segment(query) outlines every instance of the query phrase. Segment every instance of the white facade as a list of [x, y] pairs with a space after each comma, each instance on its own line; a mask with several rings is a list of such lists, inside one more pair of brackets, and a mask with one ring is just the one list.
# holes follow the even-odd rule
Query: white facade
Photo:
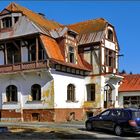
[[[3, 109], [13, 109], [17, 110], [24, 109], [40, 109], [53, 107], [53, 105], [50, 106], [49, 102], [54, 99], [47, 98], [49, 99], [44, 98], [43, 94], [44, 94], [45, 91], [49, 90], [51, 82], [53, 81], [52, 77], [48, 74], [50, 73], [46, 71], [40, 72], [41, 71], [37, 71], [35, 72], [31, 72], [19, 73], [3, 75], [0, 76], [0, 92], [2, 96], [1, 97], [1, 101], [0, 108]], [[11, 103], [6, 102], [6, 89], [9, 85], [13, 85], [17, 87], [18, 94], [17, 98], [18, 98], [17, 102], [9, 102]], [[41, 86], [41, 90], [42, 94], [41, 101], [35, 102], [31, 101], [30, 97], [31, 95], [31, 86], [35, 84], [37, 84]], [[44, 103], [44, 99], [49, 101]]]
[[[86, 90], [85, 81], [83, 76], [79, 76], [71, 74], [66, 73], [58, 72], [54, 70], [51, 70], [51, 73], [54, 80], [54, 93], [55, 91], [54, 98], [54, 102], [55, 108], [82, 108], [83, 105], [85, 100], [85, 96]], [[67, 87], [69, 84], [73, 84], [75, 87], [75, 100], [76, 101], [72, 102], [67, 101]]]

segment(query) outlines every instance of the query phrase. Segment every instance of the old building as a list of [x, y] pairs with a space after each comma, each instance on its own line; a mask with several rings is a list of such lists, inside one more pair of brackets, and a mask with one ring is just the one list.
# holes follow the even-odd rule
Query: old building
[[127, 74], [123, 75], [124, 77], [124, 78], [119, 88], [119, 106], [122, 107], [134, 107], [139, 108], [140, 106], [140, 75], [138, 74]]
[[123, 78], [117, 74], [118, 72], [118, 61], [119, 47], [114, 27], [104, 19], [101, 18], [77, 23], [65, 26], [59, 23], [47, 19], [41, 14], [33, 12], [15, 3], [12, 3], [2, 10], [0, 14], [0, 105], [1, 113], [0, 117], [2, 121], [58, 121], [81, 120], [88, 116], [92, 115], [105, 108], [112, 107], [118, 107], [118, 93], [119, 81]]

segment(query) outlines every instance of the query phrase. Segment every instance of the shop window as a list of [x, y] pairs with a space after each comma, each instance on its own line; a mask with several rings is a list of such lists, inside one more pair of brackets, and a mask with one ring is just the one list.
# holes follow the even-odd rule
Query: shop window
[[71, 102], [75, 101], [75, 86], [73, 84], [69, 84], [67, 87], [67, 101], [73, 101]]
[[41, 99], [41, 86], [37, 84], [33, 84], [35, 85], [32, 85], [31, 90], [32, 100], [35, 101], [40, 101]]
[[89, 84], [86, 86], [87, 90], [87, 101], [95, 101], [95, 84]]
[[17, 102], [17, 87], [13, 85], [11, 85], [6, 88], [6, 92], [7, 102]]

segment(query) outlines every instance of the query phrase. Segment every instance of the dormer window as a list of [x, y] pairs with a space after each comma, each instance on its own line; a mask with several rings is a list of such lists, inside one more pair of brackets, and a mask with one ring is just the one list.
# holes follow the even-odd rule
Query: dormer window
[[3, 28], [11, 28], [12, 26], [12, 18], [10, 17], [6, 17], [2, 19], [2, 24]]
[[69, 46], [68, 52], [69, 50], [68, 55], [68, 59], [70, 63], [75, 63], [75, 58], [74, 51], [74, 47]]
[[108, 39], [113, 42], [113, 31], [109, 29], [108, 32]]

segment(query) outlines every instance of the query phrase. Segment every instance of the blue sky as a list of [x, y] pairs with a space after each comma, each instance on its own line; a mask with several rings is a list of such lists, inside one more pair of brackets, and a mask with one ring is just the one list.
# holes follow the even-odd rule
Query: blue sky
[[[124, 54], [124, 56], [119, 58], [119, 64], [120, 62], [119, 68], [121, 72], [124, 68], [127, 73], [130, 73], [128, 72], [137, 73], [135, 74], [140, 73], [140, 42], [139, 44], [140, 38], [140, 2], [138, 1], [113, 1], [115, 2], [107, 1], [83, 1], [85, 0], [77, 1], [53, 1], [38, 0], [34, 1], [32, 0], [20, 1], [16, 0], [18, 1], [13, 1], [33, 11], [38, 12], [44, 13], [48, 19], [52, 19], [60, 23], [65, 24], [69, 24], [78, 22], [91, 19], [100, 18], [100, 17], [104, 18], [108, 21], [115, 26], [116, 31], [120, 47], [120, 54]], [[1, 10], [7, 6], [11, 1], [0, 1], [0, 10]]]

